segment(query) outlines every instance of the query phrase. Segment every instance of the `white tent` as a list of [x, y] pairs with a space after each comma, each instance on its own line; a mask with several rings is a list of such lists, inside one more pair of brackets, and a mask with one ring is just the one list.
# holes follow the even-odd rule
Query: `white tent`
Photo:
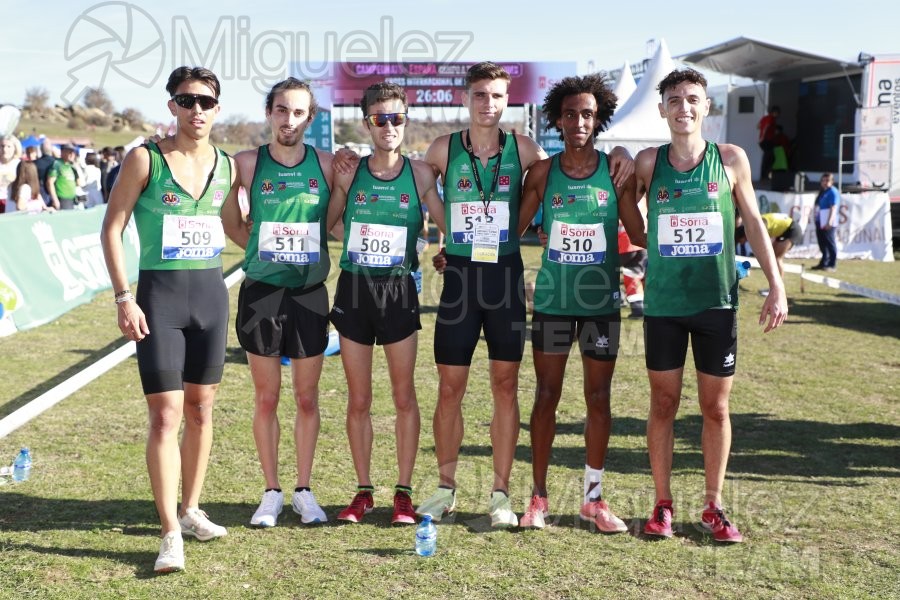
[[631, 70], [627, 61], [625, 61], [622, 68], [621, 73], [614, 89], [614, 92], [617, 98], [617, 111], [621, 109], [629, 99], [636, 89], [637, 85], [633, 76]]
[[634, 156], [640, 150], [647, 147], [660, 145], [670, 141], [670, 134], [666, 121], [660, 116], [658, 108], [660, 98], [657, 88], [659, 81], [676, 68], [666, 44], [662, 38], [647, 70], [626, 103], [616, 111], [607, 130], [598, 134], [596, 146], [606, 151], [617, 145], [624, 146]]

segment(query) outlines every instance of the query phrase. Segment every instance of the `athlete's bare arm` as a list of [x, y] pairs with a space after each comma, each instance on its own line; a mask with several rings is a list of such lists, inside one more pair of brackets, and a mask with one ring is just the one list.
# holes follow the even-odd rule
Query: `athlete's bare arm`
[[416, 185], [419, 196], [428, 209], [430, 218], [434, 221], [440, 232], [446, 234], [446, 229], [444, 216], [443, 205], [437, 192], [435, 175], [431, 166], [426, 162], [419, 160], [411, 160]]
[[[114, 292], [129, 290], [125, 255], [122, 235], [140, 196], [149, 179], [150, 155], [146, 147], [141, 146], [134, 149], [126, 156], [121, 167], [120, 175], [110, 195], [101, 231], [101, 243]], [[133, 299], [122, 303], [117, 303], [118, 323], [120, 330], [127, 336], [134, 331], [133, 337], [137, 342], [150, 333], [144, 313]]]
[[[649, 190], [655, 164], [658, 148], [652, 147], [640, 151], [635, 159], [635, 191], [632, 199], [635, 210], [639, 211], [639, 205], [642, 198], [646, 197]], [[643, 217], [641, 216], [639, 226], [637, 220], [632, 217], [621, 219], [632, 244], [646, 248], [647, 244], [646, 230]], [[630, 200], [626, 195], [625, 201]], [[652, 200], [647, 198], [648, 204]]]
[[518, 147], [519, 157], [522, 171], [525, 172], [539, 161], [549, 158], [547, 153], [533, 140], [529, 137], [521, 134], [515, 134]]
[[[633, 244], [641, 247], [646, 248], [646, 233], [644, 219], [639, 207], [639, 199], [636, 195], [636, 176], [633, 175], [627, 179], [623, 185], [616, 185], [616, 189], [618, 201], [618, 216], [621, 221]], [[634, 237], [630, 232], [635, 232]], [[639, 241], [634, 241], [635, 236]]]
[[223, 207], [221, 215], [223, 228], [227, 236], [244, 250], [249, 240], [250, 230], [242, 212], [238, 200], [238, 193], [241, 186], [245, 188], [248, 203], [252, 203], [252, 196], [250, 188], [256, 164], [258, 152], [257, 147], [239, 152], [234, 156], [234, 182]]
[[628, 179], [634, 172], [634, 162], [631, 155], [627, 149], [621, 146], [616, 146], [608, 153], [610, 177], [612, 177], [614, 185], [619, 186], [625, 185]]
[[435, 177], [440, 177], [442, 184], [446, 186], [445, 176], [446, 176], [445, 170], [448, 162], [449, 149], [449, 145], [451, 134], [445, 134], [435, 139], [431, 144], [425, 154], [424, 161], [430, 165], [434, 173]]
[[732, 184], [733, 197], [742, 218], [747, 239], [768, 281], [770, 291], [764, 303], [760, 315], [759, 324], [766, 324], [765, 333], [781, 325], [787, 316], [788, 311], [785, 291], [769, 237], [759, 212], [751, 178], [751, 169], [746, 154], [742, 148], [729, 144], [720, 144], [719, 149], [722, 160]]
[[547, 179], [552, 161], [549, 157], [535, 163], [526, 174], [523, 186], [518, 219], [519, 229], [518, 233], [520, 237], [524, 234], [535, 215], [543, 199]]
[[342, 172], [335, 172], [334, 177], [334, 186], [331, 192], [326, 220], [326, 230], [331, 231], [342, 218], [346, 206], [348, 191], [352, 182], [355, 172], [346, 173]]

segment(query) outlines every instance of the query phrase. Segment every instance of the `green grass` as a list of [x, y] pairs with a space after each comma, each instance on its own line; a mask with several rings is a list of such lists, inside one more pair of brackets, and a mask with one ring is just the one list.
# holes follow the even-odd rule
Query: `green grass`
[[[573, 356], [560, 408], [549, 483], [553, 526], [543, 531], [491, 531], [485, 514], [491, 482], [488, 424], [492, 415], [484, 346], [479, 344], [464, 406], [466, 429], [461, 456], [458, 514], [453, 522], [439, 524], [438, 555], [424, 560], [413, 555], [413, 530], [389, 526], [391, 491], [395, 478], [392, 405], [386, 377], [377, 377], [373, 410], [376, 510], [361, 525], [304, 527], [288, 506], [276, 529], [256, 531], [247, 525], [263, 488], [251, 432], [252, 392], [248, 368], [232, 334], [225, 373], [215, 409], [215, 440], [202, 505], [230, 534], [207, 545], [186, 540], [187, 572], [159, 578], [151, 572], [158, 545], [158, 525], [143, 458], [147, 414], [133, 358], [1, 441], [0, 455], [11, 461], [20, 445], [32, 447], [35, 465], [30, 482], [0, 486], [0, 598], [344, 598], [348, 597], [575, 598], [886, 598], [900, 594], [900, 556], [896, 540], [900, 518], [900, 309], [809, 283], [801, 295], [797, 275], [788, 275], [791, 316], [783, 328], [764, 336], [756, 324], [764, 281], [757, 271], [742, 283], [739, 366], [731, 404], [735, 434], [724, 500], [748, 541], [734, 547], [718, 547], [694, 525], [703, 487], [696, 386], [689, 368], [676, 430], [676, 538], [656, 543], [635, 535], [652, 506], [652, 489], [644, 437], [648, 395], [640, 322], [625, 320], [622, 347], [613, 386], [613, 431], [604, 482], [605, 497], [632, 528], [629, 534], [608, 537], [591, 531], [574, 518], [580, 503], [583, 467], [583, 406], [579, 361]], [[0, 398], [1, 417], [120, 344], [112, 299], [107, 294], [53, 323], [0, 340], [6, 375]], [[339, 357], [326, 359], [320, 387], [322, 424], [312, 484], [319, 500], [332, 519], [353, 495], [355, 482], [344, 429], [345, 383]], [[431, 426], [437, 379], [430, 346], [440, 279], [426, 269], [417, 381], [423, 424], [413, 500], [422, 500], [437, 483]], [[520, 378], [521, 430], [511, 492], [519, 514], [531, 490], [527, 425], [535, 382], [528, 347]], [[848, 281], [897, 293], [900, 264], [842, 261], [837, 276]], [[293, 481], [292, 404], [288, 391], [282, 391], [282, 485]], [[376, 350], [375, 373], [385, 373], [384, 354]], [[537, 249], [527, 247], [526, 265], [537, 266]], [[232, 265], [238, 256], [230, 250], [225, 259]]]

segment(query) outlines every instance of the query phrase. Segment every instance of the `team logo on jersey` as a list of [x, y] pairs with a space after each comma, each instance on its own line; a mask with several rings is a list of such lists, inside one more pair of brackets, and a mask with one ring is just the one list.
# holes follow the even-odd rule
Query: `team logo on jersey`
[[461, 177], [457, 183], [457, 190], [463, 192], [469, 192], [472, 188], [472, 181], [467, 177]]
[[278, 188], [277, 186], [278, 191], [282, 191], [286, 190], [287, 186], [287, 182], [283, 181], [279, 181], [278, 184]]
[[308, 178], [308, 184], [310, 193], [317, 194], [319, 193], [319, 183], [317, 178]]
[[356, 193], [355, 198], [355, 204], [358, 205], [364, 205], [366, 202], [366, 196], [364, 192], [360, 190]]
[[370, 197], [370, 201], [373, 203], [377, 202], [379, 199], [379, 194], [373, 193]]
[[597, 190], [596, 195], [597, 201], [599, 206], [606, 206], [608, 202], [609, 195], [608, 191], [604, 190]]
[[707, 185], [707, 192], [708, 198], [713, 200], [718, 198], [718, 182], [708, 182]]
[[678, 199], [682, 197], [683, 191], [681, 188], [677, 188], [673, 190], [673, 195], [674, 199]]
[[577, 198], [575, 194], [567, 194], [567, 199], [569, 204], [575, 203], [577, 199]]
[[224, 201], [225, 196], [225, 192], [222, 190], [216, 190], [213, 195], [212, 206], [217, 207], [221, 206]]
[[180, 204], [180, 197], [173, 192], [165, 192], [161, 198], [162, 202], [167, 206], [176, 206]]
[[498, 191], [502, 193], [509, 192], [510, 188], [510, 176], [506, 175], [502, 175], [498, 177]]
[[410, 197], [410, 195], [405, 193], [401, 193], [400, 196], [400, 208], [408, 208]]
[[555, 209], [561, 208], [563, 205], [563, 201], [561, 193], [554, 193], [551, 199], [551, 207]]
[[262, 193], [267, 195], [274, 193], [274, 188], [273, 184], [271, 180], [265, 179], [262, 183], [260, 188]]
[[662, 186], [658, 189], [657, 198], [657, 203], [664, 203], [669, 201], [669, 193], [666, 187]]

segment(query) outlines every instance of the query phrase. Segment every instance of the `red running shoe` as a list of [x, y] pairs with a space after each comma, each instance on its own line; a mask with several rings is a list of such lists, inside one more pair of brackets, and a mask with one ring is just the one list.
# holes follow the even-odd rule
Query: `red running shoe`
[[372, 493], [368, 491], [361, 491], [356, 494], [348, 507], [341, 511], [337, 517], [338, 520], [356, 523], [360, 522], [366, 514], [370, 513], [374, 507], [374, 501]]
[[739, 543], [743, 541], [742, 535], [738, 530], [726, 517], [723, 509], [710, 502], [702, 514], [701, 521], [701, 526], [706, 530], [711, 532], [715, 541], [725, 543]]
[[410, 494], [405, 491], [397, 490], [394, 495], [393, 505], [394, 505], [392, 520], [392, 524], [416, 524], [415, 512], [411, 500]]
[[660, 500], [657, 503], [650, 518], [645, 525], [644, 530], [645, 535], [669, 538], [673, 536], [672, 525], [672, 519], [674, 515], [674, 511], [671, 500]]

